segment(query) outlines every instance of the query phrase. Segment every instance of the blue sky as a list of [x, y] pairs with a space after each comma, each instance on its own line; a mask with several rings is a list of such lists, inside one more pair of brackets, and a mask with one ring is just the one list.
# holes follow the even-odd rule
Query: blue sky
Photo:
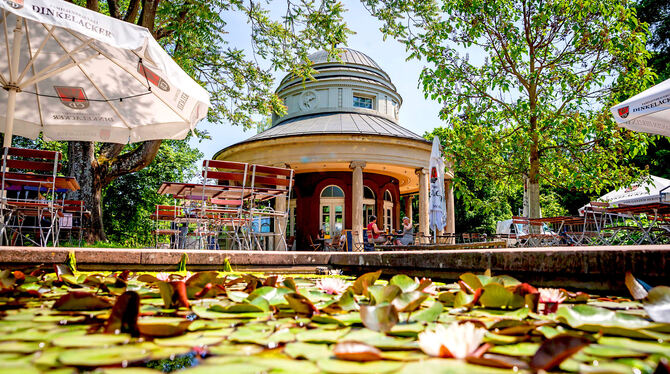
[[[400, 124], [406, 128], [420, 135], [435, 128], [443, 125], [437, 116], [441, 106], [437, 102], [425, 99], [418, 83], [418, 78], [423, 66], [422, 62], [417, 60], [405, 61], [407, 54], [403, 45], [391, 39], [384, 40], [379, 29], [380, 23], [368, 13], [358, 0], [343, 0], [342, 2], [348, 10], [345, 15], [345, 19], [350, 29], [357, 33], [349, 37], [347, 46], [365, 53], [378, 63], [389, 75], [403, 99], [403, 104], [400, 111]], [[210, 158], [219, 150], [243, 140], [256, 133], [255, 128], [245, 131], [239, 126], [235, 126], [228, 123], [213, 124], [203, 121], [197, 127], [208, 131], [213, 139], [200, 141], [195, 139], [191, 141], [192, 146], [199, 148], [204, 154], [204, 158]], [[230, 45], [239, 48], [244, 48], [251, 56], [251, 48], [249, 27], [244, 16], [230, 13], [223, 16], [228, 23]], [[277, 72], [275, 76], [277, 83], [283, 76], [284, 72]]]

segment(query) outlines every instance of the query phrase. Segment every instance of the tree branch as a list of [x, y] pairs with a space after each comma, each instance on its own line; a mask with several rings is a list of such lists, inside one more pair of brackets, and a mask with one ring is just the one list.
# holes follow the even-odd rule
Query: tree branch
[[104, 162], [116, 158], [120, 154], [123, 149], [125, 145], [116, 143], [103, 143], [100, 149], [98, 156], [99, 159]]
[[[167, 37], [173, 34], [175, 30], [174, 28], [170, 29], [165, 29], [167, 28], [163, 27], [157, 30], [155, 34], [156, 40], [159, 40], [165, 37]], [[186, 17], [189, 12], [186, 6], [188, 4], [184, 4], [184, 8], [178, 13], [177, 18], [170, 23], [178, 24], [183, 23], [186, 19]], [[189, 1], [185, 2], [189, 4]]]
[[115, 179], [123, 175], [135, 172], [142, 169], [147, 166], [153, 161], [159, 150], [162, 140], [153, 140], [143, 142], [140, 146], [131, 152], [122, 155], [113, 160], [108, 166], [105, 174], [102, 179], [103, 185], [107, 185]]
[[135, 22], [137, 18], [140, 6], [140, 0], [130, 0], [130, 2], [127, 9], [125, 14], [124, 21], [132, 23], [136, 23]]

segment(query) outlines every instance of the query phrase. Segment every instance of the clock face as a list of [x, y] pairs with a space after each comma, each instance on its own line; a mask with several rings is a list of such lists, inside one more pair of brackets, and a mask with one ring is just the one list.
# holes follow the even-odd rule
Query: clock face
[[318, 98], [315, 92], [313, 91], [305, 91], [302, 95], [300, 101], [300, 105], [302, 110], [306, 111], [314, 109], [318, 106]]

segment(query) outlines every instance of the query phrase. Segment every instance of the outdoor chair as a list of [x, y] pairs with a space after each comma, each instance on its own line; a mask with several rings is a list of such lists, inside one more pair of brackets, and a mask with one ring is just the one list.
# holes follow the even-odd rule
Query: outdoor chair
[[183, 244], [188, 230], [188, 226], [184, 227], [185, 230], [179, 228], [177, 220], [183, 216], [183, 208], [175, 205], [162, 205], [158, 204], [151, 218], [155, 221], [155, 227], [152, 233], [155, 240], [155, 248], [159, 248], [160, 241], [159, 239], [167, 236], [169, 239], [169, 247], [174, 249], [183, 248]]
[[321, 248], [321, 244], [319, 243], [314, 243], [313, 239], [312, 239], [311, 235], [308, 235], [309, 240], [309, 244], [312, 249], [312, 250], [317, 251]]
[[72, 241], [72, 234], [76, 232], [78, 235], [77, 239], [78, 241], [78, 245], [81, 245], [85, 228], [89, 226], [91, 211], [86, 210], [84, 202], [80, 200], [60, 200], [64, 217], [59, 219], [60, 232], [66, 231], [69, 234], [67, 240]]
[[[58, 202], [57, 195], [78, 189], [78, 185], [74, 178], [57, 176], [61, 168], [60, 161], [62, 157], [61, 152], [5, 147], [2, 153], [2, 178], [0, 188], [4, 193], [0, 201], [0, 238], [9, 244], [7, 234], [9, 229], [12, 233], [12, 237], [24, 239], [38, 246], [46, 246], [50, 239], [55, 247], [58, 241], [59, 229], [59, 218], [64, 217], [62, 207]], [[32, 232], [35, 237], [29, 237]]]
[[332, 239], [330, 243], [327, 243], [326, 241], [326, 250], [331, 251], [337, 251], [340, 247], [340, 236], [338, 235]]

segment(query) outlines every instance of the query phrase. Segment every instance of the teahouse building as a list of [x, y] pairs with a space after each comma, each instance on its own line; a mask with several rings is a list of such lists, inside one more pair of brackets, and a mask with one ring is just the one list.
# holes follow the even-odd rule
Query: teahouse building
[[[398, 122], [402, 100], [390, 78], [374, 60], [359, 51], [344, 48], [340, 55], [341, 61], [330, 61], [325, 50], [310, 55], [315, 71], [314, 80], [303, 81], [289, 74], [281, 82], [276, 92], [286, 105], [288, 113], [281, 117], [274, 116], [270, 128], [243, 141], [225, 148], [215, 154], [214, 159], [291, 167], [296, 173], [294, 190], [289, 200], [290, 213], [288, 222], [276, 222], [275, 225], [285, 225], [287, 236], [296, 235], [297, 249], [309, 249], [309, 236], [315, 239], [321, 227], [330, 236], [339, 235], [340, 231], [351, 229], [359, 241], [370, 215], [377, 215], [380, 229], [396, 229], [400, 227], [401, 196], [406, 196], [404, 214], [411, 216], [411, 198], [419, 193], [419, 234], [428, 235], [429, 177], [428, 167], [432, 144], [420, 136], [400, 126]], [[453, 199], [447, 189], [447, 232], [453, 232], [454, 221]], [[445, 171], [447, 188], [452, 177], [451, 171]], [[279, 201], [276, 208], [285, 210], [286, 201]]]

